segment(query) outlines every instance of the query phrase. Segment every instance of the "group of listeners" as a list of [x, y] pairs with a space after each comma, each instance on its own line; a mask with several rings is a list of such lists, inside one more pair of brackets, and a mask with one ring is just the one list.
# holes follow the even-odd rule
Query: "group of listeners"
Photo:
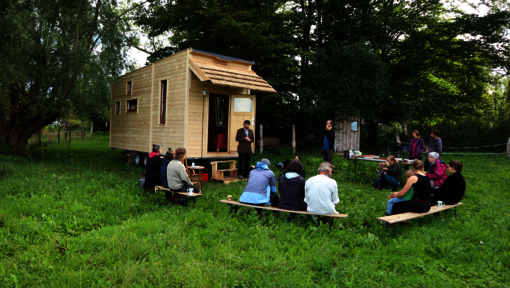
[[[187, 192], [190, 188], [193, 189], [193, 193], [202, 193], [197, 187], [193, 186], [197, 182], [192, 182], [189, 178], [185, 167], [183, 163], [183, 160], [186, 154], [186, 148], [179, 148], [174, 151], [170, 149], [166, 152], [165, 156], [161, 159], [162, 149], [160, 144], [153, 144], [152, 152], [148, 156], [146, 165], [145, 184], [145, 188], [148, 190], [154, 191], [156, 186], [162, 186], [175, 192]], [[165, 191], [165, 196], [167, 200], [174, 204], [183, 204], [184, 200], [183, 195], [176, 193]]]
[[[271, 164], [268, 159], [263, 159], [258, 162], [255, 169], [251, 171], [248, 182], [240, 198], [240, 202], [258, 206], [270, 205], [281, 209], [293, 211], [307, 211], [314, 215], [325, 215], [338, 214], [334, 206], [339, 203], [337, 183], [331, 177], [334, 166], [328, 162], [321, 163], [318, 170], [319, 175], [312, 177], [306, 181], [302, 174], [304, 170], [304, 166], [298, 157], [288, 163], [284, 172], [277, 181], [274, 174], [269, 168]], [[294, 219], [297, 213], [290, 213], [287, 219], [288, 223]], [[260, 208], [256, 208], [260, 218], [265, 217]], [[315, 221], [313, 215], [306, 215], [311, 221]], [[277, 191], [277, 184], [278, 187], [279, 197]], [[273, 213], [277, 214], [279, 212], [275, 211]]]

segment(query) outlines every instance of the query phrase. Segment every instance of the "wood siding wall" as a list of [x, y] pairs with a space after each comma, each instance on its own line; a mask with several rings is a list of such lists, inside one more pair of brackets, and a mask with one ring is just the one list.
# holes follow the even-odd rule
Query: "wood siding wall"
[[[335, 151], [347, 151], [352, 149], [359, 150], [360, 144], [360, 124], [359, 117], [349, 117], [347, 121], [341, 122], [337, 122], [335, 125], [336, 132], [335, 135]], [[351, 123], [356, 120], [358, 123], [357, 127], [358, 131], [353, 133], [351, 130]]]

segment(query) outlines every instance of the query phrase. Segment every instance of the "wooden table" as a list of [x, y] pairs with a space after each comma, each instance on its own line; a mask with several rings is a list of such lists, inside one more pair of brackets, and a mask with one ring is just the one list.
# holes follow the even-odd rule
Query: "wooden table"
[[[187, 168], [193, 170], [194, 173], [194, 170], [198, 170], [198, 186], [201, 191], [202, 189], [202, 181], [203, 183], [202, 174], [202, 170], [206, 168], [203, 166], [187, 166]], [[192, 180], [193, 182], [193, 179], [189, 179]]]
[[[387, 157], [366, 158], [367, 157], [360, 156], [356, 156], [358, 157], [350, 157], [352, 158], [347, 157], [343, 157], [341, 158], [346, 159], [349, 161], [348, 172], [348, 180], [350, 177], [350, 173], [351, 161], [354, 161], [355, 169], [354, 173], [356, 174], [357, 172], [357, 161], [366, 161], [381, 162], [385, 162], [387, 161]], [[406, 162], [400, 161], [402, 162], [397, 162], [401, 167], [402, 179], [404, 179], [404, 171], [407, 170], [408, 167], [412, 165], [412, 163], [410, 162]], [[406, 168], [407, 169], [404, 169], [402, 168]]]

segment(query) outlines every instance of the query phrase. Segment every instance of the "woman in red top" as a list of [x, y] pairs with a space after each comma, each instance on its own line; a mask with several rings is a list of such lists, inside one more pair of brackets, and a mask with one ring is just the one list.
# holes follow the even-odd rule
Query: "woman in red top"
[[408, 159], [417, 159], [422, 161], [422, 154], [425, 150], [424, 140], [420, 137], [420, 134], [418, 130], [413, 130], [413, 134], [412, 132], [413, 137], [410, 141], [408, 147], [409, 155]]

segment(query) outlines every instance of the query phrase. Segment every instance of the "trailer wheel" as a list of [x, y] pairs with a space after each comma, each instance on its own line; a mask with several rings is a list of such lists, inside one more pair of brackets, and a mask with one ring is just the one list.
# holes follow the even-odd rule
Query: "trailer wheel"
[[148, 158], [148, 154], [145, 154], [143, 160], [143, 164], [145, 168], [146, 166], [146, 164], [149, 157]]
[[144, 163], [142, 162], [143, 160], [143, 153], [136, 153], [135, 157], [135, 161], [134, 159], [136, 165], [139, 166], [140, 166]]

